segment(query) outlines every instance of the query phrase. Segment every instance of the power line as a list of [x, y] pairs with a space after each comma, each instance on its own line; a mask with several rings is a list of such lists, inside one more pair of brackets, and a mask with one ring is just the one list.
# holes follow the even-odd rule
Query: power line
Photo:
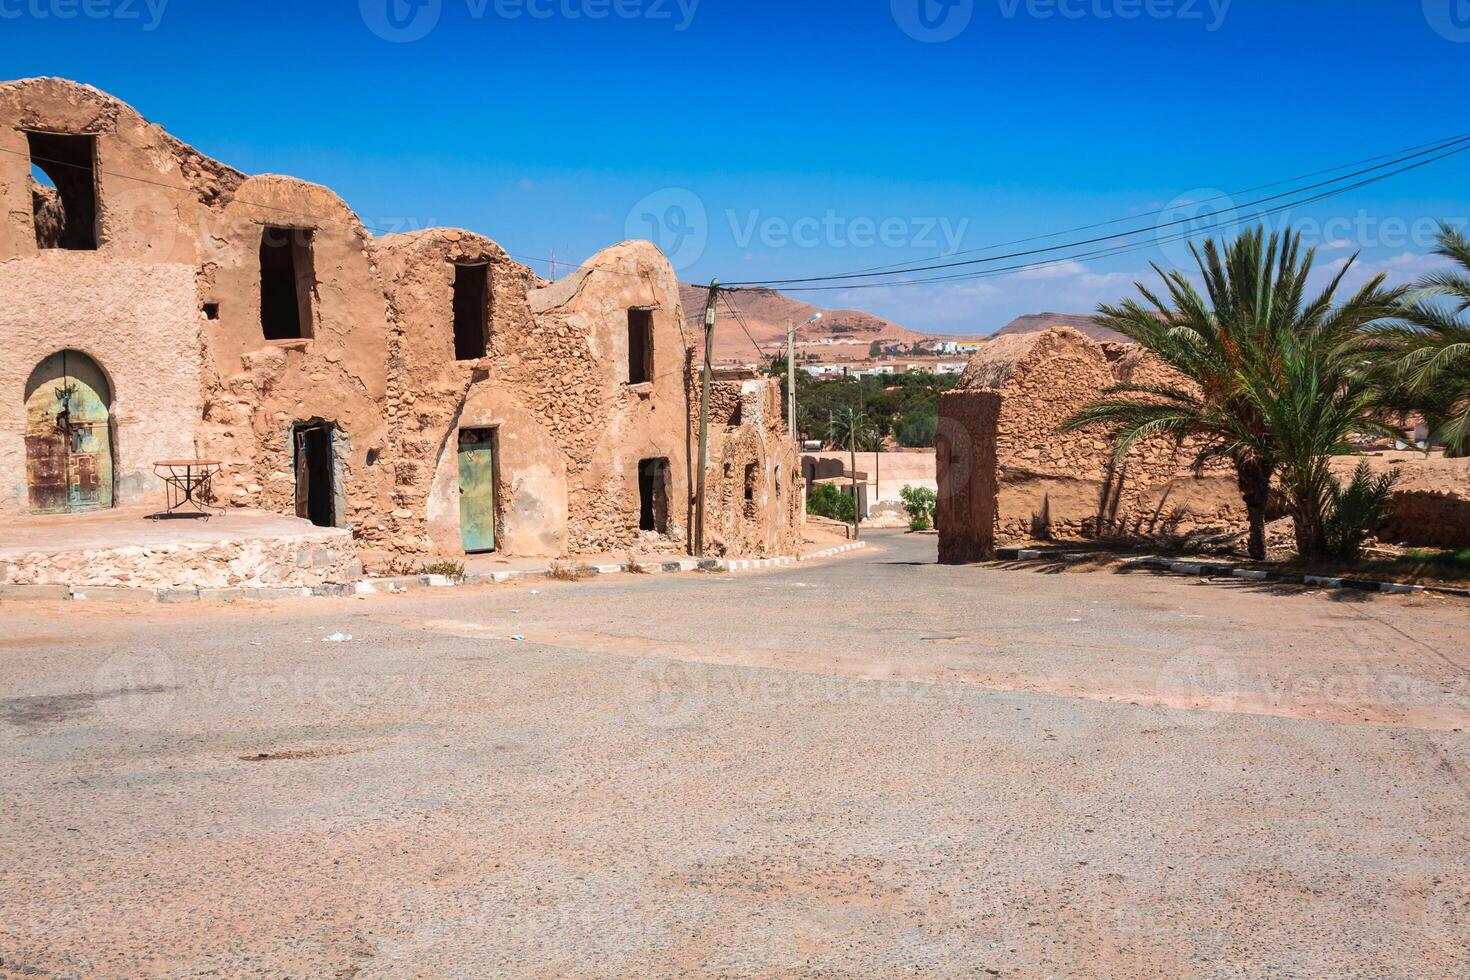
[[[1198, 218], [1190, 217], [1151, 226], [1074, 242], [976, 259], [883, 271], [870, 271], [802, 278], [736, 282], [729, 284], [731, 288], [758, 286], [797, 286], [807, 283], [852, 279], [864, 279], [970, 266], [1049, 253], [1136, 236], [1191, 223]], [[1261, 198], [1227, 210], [1238, 210], [1294, 196], [1387, 168], [1420, 157], [1432, 156], [1426, 163], [1436, 162], [1470, 147], [1470, 136], [1465, 136], [1428, 150], [1423, 150], [1371, 167], [1324, 181]], [[1459, 148], [1438, 156], [1433, 155], [1451, 147]], [[1396, 170], [1382, 176], [1392, 176], [1405, 170]], [[1345, 189], [1353, 189], [1366, 184], [1359, 184]], [[1292, 206], [1297, 206], [1310, 201], [1301, 201]]]
[[725, 301], [727, 307], [735, 317], [748, 339], [757, 350], [762, 359], [768, 356], [761, 345], [754, 339], [743, 314], [734, 304], [726, 290], [722, 287], [719, 292], [719, 296]]
[[[1470, 132], [1456, 137], [1451, 137], [1420, 144], [1310, 173], [1234, 191], [1190, 202], [1194, 204], [1202, 204], [1224, 200], [1233, 201], [1236, 197], [1316, 177], [1430, 147], [1447, 146], [1457, 140], [1470, 138]], [[1143, 218], [1154, 217], [1167, 213], [1168, 207], [1143, 212], [1054, 232], [964, 250], [945, 253], [932, 257], [932, 261], [994, 250], [1114, 225]], [[857, 271], [866, 272], [897, 269], [910, 263], [906, 261], [870, 267]]]
[[[892, 288], [943, 282], [973, 281], [1050, 267], [1083, 259], [1121, 255], [1145, 250], [1158, 246], [1200, 237], [1218, 229], [1233, 227], [1309, 204], [1336, 197], [1354, 190], [1386, 180], [1401, 173], [1420, 168], [1470, 150], [1470, 145], [1465, 145], [1433, 158], [1308, 198], [1290, 202], [1244, 216], [1222, 221], [1214, 228], [1204, 231], [1186, 231], [1148, 241], [1127, 243], [1109, 248], [1066, 255], [1044, 261], [1025, 263], [973, 272], [917, 279], [807, 286], [799, 286], [793, 292], [838, 291], [879, 288]], [[887, 275], [903, 275], [902, 270]]]

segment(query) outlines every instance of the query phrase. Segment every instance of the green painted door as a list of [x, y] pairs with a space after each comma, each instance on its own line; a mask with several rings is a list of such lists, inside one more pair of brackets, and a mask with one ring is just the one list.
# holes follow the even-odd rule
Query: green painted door
[[459, 434], [458, 457], [460, 496], [460, 522], [463, 547], [467, 553], [487, 552], [495, 550], [495, 488], [493, 446], [493, 429], [462, 429]]
[[110, 508], [114, 501], [110, 411], [111, 391], [101, 370], [89, 357], [76, 351], [61, 351], [46, 358], [33, 371], [26, 386], [26, 466], [31, 509], [37, 513], [65, 513]]

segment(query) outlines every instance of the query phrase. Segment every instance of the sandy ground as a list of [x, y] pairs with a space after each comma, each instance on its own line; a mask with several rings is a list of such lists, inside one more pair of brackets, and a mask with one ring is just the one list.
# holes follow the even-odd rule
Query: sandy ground
[[1171, 577], [935, 567], [933, 537], [874, 534], [856, 556], [765, 575], [627, 576], [344, 600], [166, 607], [0, 603], [0, 972], [9, 975], [718, 975], [1337, 976], [1465, 977], [1470, 971], [1470, 604], [1449, 600], [1203, 584]]

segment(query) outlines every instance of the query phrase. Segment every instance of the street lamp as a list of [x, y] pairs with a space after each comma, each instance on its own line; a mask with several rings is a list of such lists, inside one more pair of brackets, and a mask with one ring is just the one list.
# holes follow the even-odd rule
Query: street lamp
[[[794, 359], [794, 321], [788, 318], [788, 345], [787, 349], [788, 369], [788, 422], [799, 451], [802, 447], [796, 413], [796, 381]], [[809, 327], [823, 318], [822, 312], [816, 312], [807, 320], [805, 325]]]

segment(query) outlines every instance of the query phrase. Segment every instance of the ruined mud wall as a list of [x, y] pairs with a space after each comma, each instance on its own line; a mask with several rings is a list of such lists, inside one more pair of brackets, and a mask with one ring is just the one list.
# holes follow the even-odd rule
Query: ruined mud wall
[[982, 389], [945, 392], [941, 395], [935, 457], [937, 489], [936, 524], [939, 536], [939, 561], [944, 564], [959, 564], [993, 559], [996, 540], [997, 504], [996, 428], [1001, 408], [1001, 396], [996, 392]]
[[[3, 507], [24, 509], [23, 404], [14, 389], [39, 360], [67, 346], [92, 354], [115, 386], [121, 499], [147, 489], [156, 457], [206, 457], [224, 463], [214, 488], [219, 504], [295, 513], [298, 481], [293, 433], [302, 424], [331, 428], [334, 524], [352, 530], [365, 559], [460, 554], [456, 441], [466, 427], [495, 431], [497, 546], [505, 554], [547, 556], [617, 550], [635, 545], [679, 551], [687, 544], [691, 475], [689, 343], [683, 332], [677, 280], [666, 259], [650, 243], [625, 243], [600, 252], [565, 280], [546, 284], [485, 238], [447, 229], [375, 239], [342, 200], [326, 188], [276, 174], [250, 177], [198, 154], [105, 93], [62, 80], [37, 78], [0, 86], [0, 191], [0, 276], [9, 302], [4, 321], [16, 346], [0, 379], [0, 457], [6, 464]], [[98, 249], [91, 251], [40, 249], [74, 233], [57, 196], [29, 176], [26, 128], [96, 136]], [[762, 553], [794, 551], [802, 513], [788, 493], [774, 494], [778, 465], [795, 487], [795, 466], [767, 423], [755, 422], [748, 451], [760, 456], [772, 496], [758, 505], [764, 522], [779, 498], [788, 503], [760, 534], [731, 547]], [[491, 267], [491, 320], [485, 357], [456, 359], [453, 338], [453, 266], [480, 261]], [[301, 324], [286, 331], [263, 329], [262, 239], [282, 235], [309, 256], [293, 273]], [[663, 532], [641, 531], [639, 467], [643, 460], [667, 460], [667, 521]], [[653, 369], [648, 380], [630, 378], [629, 310], [651, 317]]]
[[1165, 366], [1136, 350], [1111, 359], [1101, 346], [1073, 329], [1061, 328], [1038, 334], [1001, 337], [973, 359], [959, 385], [964, 390], [995, 390], [1002, 396], [995, 431], [998, 496], [997, 528], [1000, 539], [1090, 536], [1175, 534], [1205, 527], [1232, 528], [1245, 517], [1232, 474], [1219, 466], [1199, 477], [1192, 472], [1193, 447], [1165, 438], [1145, 440], [1135, 447], [1121, 466], [1113, 466], [1111, 445], [1101, 427], [1063, 434], [1061, 423], [1118, 382], [1178, 383]]
[[[805, 523], [805, 504], [800, 457], [781, 417], [781, 387], [775, 378], [720, 379], [711, 385], [710, 438], [710, 465], [706, 478], [706, 556], [737, 558], [759, 558], [799, 554]], [[697, 402], [690, 422], [697, 432]]]
[[[337, 526], [351, 529], [366, 552], [391, 547], [387, 524], [389, 476], [382, 462], [387, 436], [385, 419], [387, 328], [386, 300], [368, 248], [369, 236], [349, 207], [328, 189], [294, 179], [270, 175], [246, 180], [226, 206], [209, 216], [199, 279], [200, 302], [217, 310], [216, 318], [203, 323], [205, 410], [199, 451], [226, 464], [215, 487], [223, 503], [294, 514], [297, 488], [292, 430], [301, 424], [324, 423], [332, 428]], [[261, 322], [260, 245], [269, 228], [279, 235], [309, 235], [312, 269], [308, 338], [264, 340]]]
[[[0, 364], [0, 510], [29, 512], [24, 442], [26, 381], [40, 361], [63, 349], [79, 351], [98, 363], [110, 386], [115, 501], [120, 505], [162, 501], [162, 486], [152, 473], [154, 460], [194, 456], [201, 414], [200, 319], [195, 283], [200, 223], [209, 211], [204, 199], [226, 194], [242, 176], [226, 167], [201, 168], [196, 157], [124, 104], [92, 88], [57, 79], [36, 79], [0, 84], [0, 330], [7, 348]], [[84, 251], [40, 247], [60, 237], [61, 212], [57, 192], [33, 180], [27, 130], [95, 138], [96, 248]]]
[[[385, 411], [389, 421], [389, 456], [393, 474], [392, 509], [388, 520], [396, 552], [453, 556], [462, 552], [458, 472], [458, 432], [469, 427], [495, 431], [497, 552], [507, 556], [556, 557], [566, 552], [567, 489], [565, 448], [543, 421], [547, 395], [561, 383], [557, 374], [520, 371], [525, 354], [540, 344], [527, 301], [528, 290], [545, 284], [488, 239], [461, 230], [439, 229], [381, 238], [373, 245], [390, 300], [389, 380]], [[453, 301], [456, 264], [485, 267], [489, 287], [487, 344], [484, 357], [456, 360]]]
[[[530, 291], [527, 298], [534, 324], [534, 338], [506, 360], [505, 378], [519, 390], [539, 392], [531, 408], [566, 456], [568, 550], [583, 553], [608, 552], [640, 544], [679, 550], [688, 539], [688, 512], [678, 505], [689, 497], [689, 432], [687, 428], [689, 359], [676, 278], [665, 257], [650, 243], [626, 242], [597, 253], [568, 278]], [[647, 458], [668, 460], [668, 534], [640, 533], [639, 463]], [[629, 382], [628, 310], [648, 310], [652, 316], [652, 379], [646, 383]]]

